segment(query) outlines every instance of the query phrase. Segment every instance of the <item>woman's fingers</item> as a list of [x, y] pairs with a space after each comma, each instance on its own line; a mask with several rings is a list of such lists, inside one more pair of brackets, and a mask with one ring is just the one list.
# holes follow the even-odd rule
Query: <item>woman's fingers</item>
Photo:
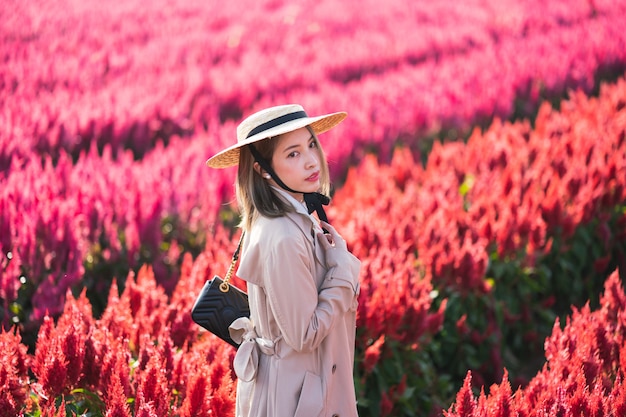
[[327, 223], [328, 222], [321, 221], [322, 226], [327, 230], [330, 232], [327, 236], [333, 246], [341, 246], [342, 248], [346, 248], [347, 246], [344, 240], [334, 227]]
[[335, 228], [328, 223], [324, 221], [320, 220], [321, 225], [327, 230], [332, 233], [334, 234], [338, 234]]

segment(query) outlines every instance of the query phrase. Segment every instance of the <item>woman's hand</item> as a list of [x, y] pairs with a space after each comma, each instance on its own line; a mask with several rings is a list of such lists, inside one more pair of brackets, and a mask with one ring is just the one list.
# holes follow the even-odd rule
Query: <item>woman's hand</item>
[[[329, 232], [323, 235], [327, 239], [320, 239], [325, 250], [332, 249], [340, 249], [347, 250], [347, 245], [345, 241], [332, 225], [326, 222], [320, 221], [323, 228]], [[329, 245], [324, 244], [327, 242]]]
[[321, 222], [323, 227], [329, 232], [327, 233], [318, 233], [318, 240], [325, 252], [326, 264], [328, 268], [336, 267], [346, 263], [348, 258], [352, 256], [348, 251], [346, 242], [336, 230], [336, 229], [326, 222]]
[[317, 240], [324, 250], [325, 254], [325, 262], [328, 269], [327, 275], [321, 287], [322, 290], [333, 288], [345, 288], [349, 289], [348, 297], [343, 304], [344, 311], [356, 308], [356, 297], [359, 293], [360, 284], [359, 286], [360, 261], [348, 251], [346, 242], [332, 226], [326, 222], [322, 222], [322, 226], [329, 232], [326, 234], [318, 233]]

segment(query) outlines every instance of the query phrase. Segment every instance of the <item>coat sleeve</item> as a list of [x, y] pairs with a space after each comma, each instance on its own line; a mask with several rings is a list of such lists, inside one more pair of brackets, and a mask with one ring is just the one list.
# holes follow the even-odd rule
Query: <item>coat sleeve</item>
[[345, 284], [345, 280], [337, 280], [335, 285], [326, 284], [319, 294], [312, 272], [311, 259], [304, 241], [296, 236], [287, 235], [274, 242], [264, 263], [265, 289], [276, 320], [285, 341], [295, 350], [301, 352], [311, 351], [319, 346], [331, 329], [336, 318], [352, 308], [356, 296], [353, 287]]

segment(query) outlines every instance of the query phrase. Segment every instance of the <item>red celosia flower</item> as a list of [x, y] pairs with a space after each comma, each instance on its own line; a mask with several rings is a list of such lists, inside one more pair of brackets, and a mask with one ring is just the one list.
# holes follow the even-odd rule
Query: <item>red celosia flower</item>
[[106, 342], [101, 348], [99, 355], [101, 359], [100, 374], [100, 378], [98, 381], [98, 387], [103, 393], [106, 400], [108, 393], [108, 384], [112, 381], [117, 379], [120, 383], [123, 389], [124, 394], [128, 397], [133, 396], [130, 379], [130, 366], [129, 364], [131, 356], [129, 351], [128, 340], [114, 339], [110, 334]]
[[471, 371], [468, 371], [465, 378], [463, 385], [456, 395], [456, 402], [443, 414], [447, 417], [473, 417], [473, 413], [476, 406], [476, 401], [472, 392], [472, 376]]
[[456, 324], [456, 328], [458, 333], [463, 336], [469, 333], [469, 328], [466, 323], [467, 319], [467, 314], [463, 314], [457, 321]]
[[163, 415], [158, 413], [157, 408], [154, 403], [154, 401], [146, 400], [142, 392], [139, 392], [135, 400], [136, 407], [135, 408], [135, 417], [159, 417]]
[[62, 417], [71, 416], [76, 417], [76, 413], [66, 411], [67, 406], [65, 400], [62, 400], [57, 409], [55, 401], [51, 401], [43, 405], [41, 411], [41, 417]]
[[211, 384], [207, 377], [208, 371], [208, 367], [205, 361], [194, 364], [193, 369], [190, 369], [186, 385], [186, 394], [182, 405], [179, 411], [180, 417], [209, 417], [209, 403]]
[[[84, 308], [81, 308], [80, 302], [74, 299], [68, 290], [64, 311], [57, 323], [57, 333], [58, 341], [64, 357], [67, 362], [67, 377], [66, 384], [68, 388], [75, 387], [82, 375], [84, 357], [85, 355], [85, 342], [91, 321], [91, 313], [85, 314]], [[86, 303], [86, 298], [83, 291], [81, 302]]]
[[210, 414], [216, 416], [222, 416], [233, 415], [235, 410], [235, 403], [234, 398], [236, 390], [236, 385], [231, 376], [223, 375], [222, 379], [213, 384], [213, 391], [210, 400]]
[[163, 359], [159, 350], [155, 350], [146, 367], [145, 370], [137, 370], [138, 375], [136, 377], [138, 382], [135, 412], [136, 416], [140, 414], [146, 416], [150, 413], [155, 412], [157, 416], [162, 416], [167, 415], [169, 408], [171, 393], [165, 371]]
[[[508, 378], [508, 371], [505, 369], [503, 373], [502, 382], [498, 385], [493, 385], [490, 389], [490, 397], [489, 401], [490, 405], [490, 417], [508, 417], [514, 414], [511, 405], [512, 390]], [[496, 369], [499, 369], [496, 365]]]
[[363, 366], [365, 374], [369, 374], [374, 368], [377, 364], [380, 358], [382, 348], [384, 344], [386, 336], [382, 335], [373, 343], [365, 350], [363, 362]]
[[[626, 415], [626, 387], [623, 382], [624, 381], [623, 374], [619, 374], [616, 378], [614, 384], [613, 389], [609, 396], [607, 400], [608, 406], [607, 408], [616, 416], [622, 416]], [[621, 367], [622, 371], [625, 369]]]
[[379, 415], [383, 416], [387, 416], [391, 415], [394, 405], [394, 404], [390, 396], [387, 392], [383, 392], [381, 395], [380, 408], [380, 413]]
[[0, 332], [0, 410], [6, 410], [6, 415], [17, 415], [21, 407], [25, 402], [28, 395], [28, 364], [27, 347], [21, 343], [21, 338], [19, 334], [2, 330]]
[[68, 369], [68, 361], [67, 361], [58, 337], [58, 331], [54, 327], [54, 323], [51, 317], [46, 316], [40, 330], [37, 342], [34, 361], [32, 369], [42, 390], [45, 392], [49, 399], [53, 399], [67, 388], [66, 384]]
[[594, 270], [598, 273], [604, 273], [612, 259], [612, 257], [609, 253], [609, 255], [596, 259], [593, 264]]
[[106, 389], [107, 396], [105, 417], [131, 417], [132, 415], [128, 403], [128, 399], [125, 394], [124, 389], [120, 380], [119, 374], [113, 374], [110, 381], [107, 381], [107, 391]]

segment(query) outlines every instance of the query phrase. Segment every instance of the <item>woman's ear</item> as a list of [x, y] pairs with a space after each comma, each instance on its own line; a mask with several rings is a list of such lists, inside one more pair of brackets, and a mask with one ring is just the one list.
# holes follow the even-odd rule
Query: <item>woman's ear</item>
[[257, 162], [255, 162], [253, 166], [253, 168], [257, 174], [261, 176], [266, 179], [270, 179], [271, 178], [270, 174], [265, 171], [265, 170], [261, 168], [260, 164]]
[[259, 163], [254, 161], [253, 168], [258, 175], [262, 175], [262, 170]]

